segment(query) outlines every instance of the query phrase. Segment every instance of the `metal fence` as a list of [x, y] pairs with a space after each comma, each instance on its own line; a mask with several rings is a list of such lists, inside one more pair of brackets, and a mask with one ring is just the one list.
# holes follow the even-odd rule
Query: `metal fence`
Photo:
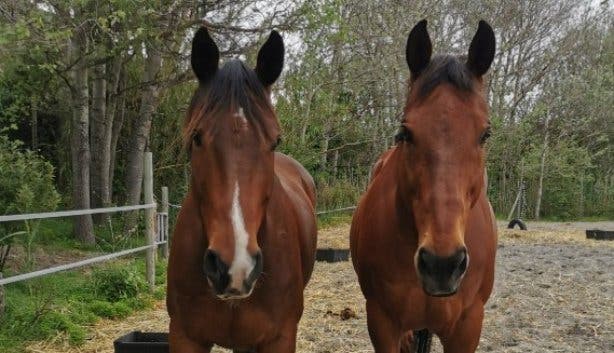
[[[343, 212], [356, 210], [357, 206], [349, 206], [347, 207], [339, 208], [330, 210], [326, 210], [316, 211], [316, 215], [321, 215], [325, 214]], [[177, 204], [171, 204], [167, 202], [166, 203], [167, 207], [166, 209], [168, 213], [168, 208], [169, 206], [176, 209], [181, 209], [181, 205]]]
[[[168, 229], [168, 210], [156, 214], [157, 205], [154, 201], [153, 192], [153, 167], [152, 154], [149, 152], [145, 154], [144, 163], [143, 186], [145, 204], [141, 205], [101, 208], [82, 210], [75, 210], [52, 212], [0, 216], [0, 223], [4, 222], [56, 218], [95, 214], [145, 210], [145, 231], [148, 245], [120, 251], [40, 270], [4, 278], [0, 277], [0, 286], [35, 278], [59, 272], [78, 268], [106, 261], [131, 254], [146, 251], [146, 274], [150, 289], [154, 290], [155, 280], [155, 272], [156, 250], [159, 244], [163, 247], [163, 256], [167, 255]], [[163, 198], [165, 192], [163, 187]], [[168, 189], [165, 194], [168, 195]]]

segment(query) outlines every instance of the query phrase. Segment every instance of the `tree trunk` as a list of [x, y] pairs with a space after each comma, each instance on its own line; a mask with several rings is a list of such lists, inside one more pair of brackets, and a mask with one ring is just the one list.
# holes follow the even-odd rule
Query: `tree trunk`
[[534, 218], [539, 221], [540, 215], [542, 198], [543, 190], [543, 183], [545, 168], [545, 164], [548, 147], [549, 129], [549, 122], [550, 118], [548, 113], [546, 117], [545, 124], [545, 129], [543, 147], [541, 157], [540, 171], [536, 201]]
[[320, 166], [320, 170], [325, 173], [328, 160], [328, 153], [330, 129], [328, 121], [327, 123], [326, 121], [324, 129], [325, 131], [323, 136], [322, 137], [321, 145]]
[[31, 115], [30, 119], [31, 125], [31, 147], [33, 151], [37, 151], [39, 146], [38, 137], [38, 107], [37, 100], [36, 96], [31, 96]]
[[[94, 70], [96, 76], [93, 85], [92, 110], [92, 158], [92, 202], [94, 207], [107, 207], [111, 205], [112, 191], [111, 177], [112, 153], [112, 146], [114, 123], [116, 113], [117, 97], [122, 61], [120, 56], [118, 56], [110, 63], [108, 72], [103, 64]], [[108, 218], [107, 214], [94, 215], [95, 222], [100, 223]]]
[[507, 182], [506, 184], [507, 178], [507, 165], [504, 161], [503, 163], [501, 179], [501, 189], [499, 192], [500, 197], [499, 200], [499, 209], [503, 209], [507, 204]]
[[[4, 286], [0, 285], [0, 319], [2, 319], [4, 315], [5, 309], [5, 297]], [[4, 278], [3, 277], [3, 275], [1, 271], [0, 273], [0, 279]]]
[[300, 134], [300, 139], [301, 147], [305, 146], [307, 130], [309, 126], [310, 120], [311, 106], [313, 102], [316, 93], [319, 88], [319, 86], [318, 86], [312, 90], [310, 94], [309, 99], [307, 99], [306, 104], [305, 113], [302, 120], [302, 126]]
[[335, 179], [337, 178], [338, 172], [339, 151], [340, 150], [335, 150], [333, 154], [333, 159], [332, 164], [333, 162], [332, 171], [332, 178]]
[[[115, 100], [115, 111], [116, 111], [112, 128], [110, 150], [110, 157], [109, 180], [110, 190], [113, 190], [113, 185], [117, 160], [116, 156], [117, 154], [117, 146], [121, 131], [125, 120], [126, 104], [125, 94], [119, 92], [123, 92], [126, 84], [126, 80], [124, 75], [121, 73], [118, 84], [118, 95]], [[123, 73], [123, 70], [120, 71]]]
[[580, 173], [580, 212], [579, 216], [582, 217], [584, 216], [584, 205], [586, 202], [586, 200], [584, 196], [584, 178], [585, 172], [583, 168], [582, 173], [581, 175]]
[[[89, 131], [89, 107], [88, 76], [86, 64], [84, 58], [87, 46], [87, 38], [83, 26], [76, 28], [70, 43], [70, 60], [76, 63], [70, 71], [71, 77], [72, 122], [71, 131], [71, 151], [72, 171], [73, 205], [74, 209], [90, 209], [90, 158]], [[85, 244], [95, 244], [95, 239], [91, 214], [74, 217], [74, 236]]]
[[[131, 205], [139, 203], [142, 189], [143, 167], [143, 158], [149, 137], [153, 115], [158, 104], [160, 85], [155, 82], [157, 75], [161, 68], [162, 64], [162, 60], [160, 52], [154, 46], [156, 45], [152, 45], [147, 48], [147, 53], [148, 57], [145, 61], [145, 67], [142, 82], [145, 86], [143, 90], [138, 116], [134, 121], [131, 133], [127, 162], [127, 172], [125, 182], [127, 193], [126, 204]], [[131, 212], [127, 214], [125, 226], [126, 230], [130, 230], [135, 227], [137, 218], [137, 212]]]
[[[106, 130], [110, 130], [107, 118], [106, 103], [107, 82], [105, 64], [96, 67], [92, 70], [93, 74], [92, 95], [91, 124], [90, 135], [91, 133], [91, 149], [92, 153], [91, 162], [91, 197], [92, 207], [97, 208], [103, 207], [108, 205], [110, 200], [106, 197], [109, 191], [108, 179], [109, 171], [108, 171], [110, 159], [109, 153], [110, 141], [110, 135], [108, 142]], [[94, 219], [97, 223], [101, 223], [107, 218], [106, 214], [94, 215]]]

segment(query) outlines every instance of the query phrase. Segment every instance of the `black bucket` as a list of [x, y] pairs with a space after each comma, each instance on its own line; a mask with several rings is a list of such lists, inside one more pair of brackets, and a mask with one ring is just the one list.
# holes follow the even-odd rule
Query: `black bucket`
[[114, 347], [115, 353], [169, 353], [168, 333], [155, 333], [134, 331], [121, 337], [114, 341]]

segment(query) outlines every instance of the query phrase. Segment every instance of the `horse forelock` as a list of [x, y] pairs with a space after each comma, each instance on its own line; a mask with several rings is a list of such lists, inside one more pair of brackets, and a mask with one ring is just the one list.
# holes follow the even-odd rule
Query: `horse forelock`
[[[273, 131], [273, 125], [277, 125], [274, 110], [269, 100], [268, 93], [253, 70], [249, 68], [240, 60], [233, 60], [226, 63], [209, 82], [198, 87], [194, 94], [187, 113], [183, 128], [183, 134], [184, 146], [189, 149], [192, 135], [205, 120], [208, 133], [215, 135], [221, 124], [226, 123], [233, 124], [233, 130], [237, 130], [235, 125], [242, 121], [247, 121], [265, 137], [272, 140], [276, 138]], [[236, 118], [240, 118], [228, 121], [228, 118]]]
[[445, 55], [439, 55], [433, 57], [426, 69], [411, 83], [410, 91], [408, 97], [408, 105], [415, 99], [422, 99], [427, 97], [434, 89], [443, 84], [447, 83], [459, 91], [471, 93], [475, 91], [476, 81], [474, 76], [467, 67], [465, 57], [461, 56]]

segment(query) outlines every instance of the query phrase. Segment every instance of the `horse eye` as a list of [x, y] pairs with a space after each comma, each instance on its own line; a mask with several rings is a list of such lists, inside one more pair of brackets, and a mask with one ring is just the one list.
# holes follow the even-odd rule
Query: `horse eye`
[[403, 125], [399, 128], [398, 132], [395, 136], [395, 143], [404, 142], [412, 142], [413, 140], [413, 135], [410, 129]]
[[202, 144], [201, 136], [199, 132], [194, 132], [192, 136], [193, 143], [200, 147]]
[[482, 146], [491, 135], [491, 130], [489, 126], [481, 135], [480, 138], [480, 143]]
[[281, 142], [281, 137], [278, 137], [274, 143], [273, 144], [271, 148], [271, 151], [275, 151], [275, 150], [279, 145]]

